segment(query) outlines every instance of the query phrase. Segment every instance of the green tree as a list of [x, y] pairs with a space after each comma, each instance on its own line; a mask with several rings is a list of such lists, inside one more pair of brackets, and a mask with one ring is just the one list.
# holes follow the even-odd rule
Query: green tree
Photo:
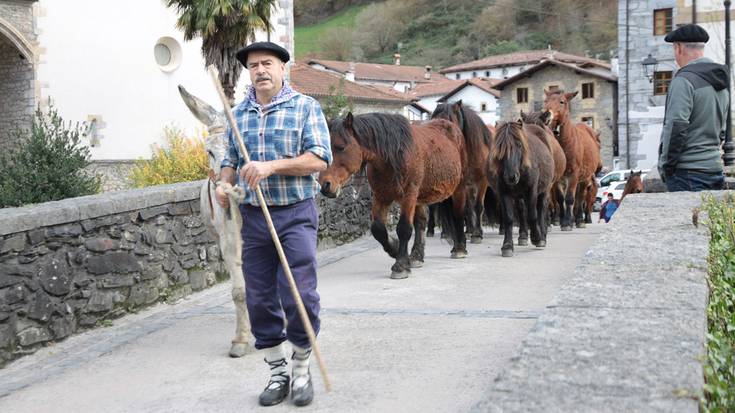
[[65, 123], [49, 100], [49, 107], [45, 113], [37, 108], [30, 130], [16, 130], [11, 135], [16, 145], [0, 154], [0, 208], [21, 206], [28, 204], [39, 203], [97, 193], [100, 188], [100, 179], [83, 171], [90, 163], [90, 149], [81, 141], [84, 136], [83, 127], [78, 124]]
[[270, 22], [272, 10], [275, 4], [275, 0], [164, 0], [167, 7], [175, 8], [179, 15], [176, 26], [183, 31], [186, 41], [200, 36], [202, 40], [202, 52], [207, 66], [214, 64], [218, 71], [225, 94], [233, 105], [236, 84], [242, 71], [242, 67], [235, 57], [237, 51], [247, 45], [248, 41], [254, 41], [256, 31], [261, 29], [267, 31], [269, 35], [273, 28]]
[[329, 96], [323, 99], [322, 108], [325, 118], [329, 121], [344, 117], [348, 112], [352, 112], [354, 109], [354, 105], [344, 93], [344, 79], [341, 79], [338, 87], [332, 86], [329, 87]]

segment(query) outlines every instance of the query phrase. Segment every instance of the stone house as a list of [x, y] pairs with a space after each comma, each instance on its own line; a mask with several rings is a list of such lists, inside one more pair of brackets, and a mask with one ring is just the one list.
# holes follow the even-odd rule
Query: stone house
[[550, 58], [492, 86], [500, 92], [499, 105], [499, 120], [509, 121], [518, 120], [521, 111], [528, 112], [542, 110], [545, 90], [561, 89], [568, 92], [578, 91], [578, 95], [572, 100], [571, 111], [572, 119], [577, 122], [587, 122], [593, 130], [599, 131], [602, 145], [601, 154], [604, 167], [613, 168], [619, 155], [617, 137], [617, 78], [610, 70], [600, 66], [583, 67]]
[[521, 51], [507, 54], [495, 55], [469, 62], [459, 64], [442, 69], [438, 72], [450, 79], [456, 80], [478, 78], [506, 79], [522, 72], [546, 59], [553, 58], [561, 62], [568, 63], [583, 67], [600, 67], [609, 69], [610, 65], [606, 62], [599, 60], [565, 53], [549, 49], [550, 50], [539, 50]]
[[[651, 168], [657, 166], [660, 137], [663, 125], [665, 102], [669, 84], [677, 70], [672, 45], [664, 41], [665, 35], [681, 25], [695, 22], [707, 30], [710, 37], [705, 49], [705, 56], [719, 63], [725, 63], [724, 5], [722, 1], [710, 0], [697, 0], [695, 16], [692, 0], [624, 0], [619, 2], [618, 16], [619, 74], [618, 90], [619, 100], [618, 132], [620, 145], [621, 165], [627, 168]], [[642, 63], [649, 55], [657, 60], [657, 64], [646, 71]]]

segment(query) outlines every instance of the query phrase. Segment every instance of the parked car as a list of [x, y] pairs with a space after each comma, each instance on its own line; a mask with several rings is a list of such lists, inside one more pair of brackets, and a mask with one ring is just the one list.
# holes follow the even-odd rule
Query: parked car
[[[625, 170], [617, 170], [609, 172], [599, 179], [598, 184], [598, 190], [595, 202], [593, 206], [593, 211], [598, 211], [604, 201], [611, 186], [616, 199], [620, 199], [624, 185], [631, 173], [631, 171], [638, 171], [635, 169], [627, 169]], [[642, 169], [642, 177], [645, 177], [648, 172], [650, 172], [650, 169]], [[618, 194], [615, 188], [616, 188], [621, 183], [623, 184]]]

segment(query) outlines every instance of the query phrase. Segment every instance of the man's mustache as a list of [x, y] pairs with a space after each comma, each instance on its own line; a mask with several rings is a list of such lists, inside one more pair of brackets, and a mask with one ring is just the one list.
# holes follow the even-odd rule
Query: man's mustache
[[263, 80], [272, 80], [270, 76], [257, 76], [256, 78], [256, 82], [259, 82]]

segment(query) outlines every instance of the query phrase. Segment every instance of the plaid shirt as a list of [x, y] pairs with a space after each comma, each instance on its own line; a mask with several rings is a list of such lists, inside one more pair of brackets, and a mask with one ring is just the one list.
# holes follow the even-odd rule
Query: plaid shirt
[[[232, 110], [247, 150], [252, 161], [268, 161], [294, 158], [306, 152], [311, 152], [331, 165], [332, 159], [328, 127], [320, 105], [314, 98], [295, 92], [285, 81], [282, 89], [269, 104], [263, 107], [256, 100], [255, 90], [251, 85], [247, 98]], [[302, 200], [314, 197], [320, 190], [316, 173], [306, 176], [295, 176], [273, 175], [261, 181], [260, 185], [266, 204], [279, 206], [292, 204]], [[228, 148], [220, 166], [238, 169], [237, 179], [239, 184], [239, 169], [245, 164], [234, 134], [228, 125], [225, 137]], [[259, 206], [256, 192], [243, 185], [246, 190], [244, 203]]]

